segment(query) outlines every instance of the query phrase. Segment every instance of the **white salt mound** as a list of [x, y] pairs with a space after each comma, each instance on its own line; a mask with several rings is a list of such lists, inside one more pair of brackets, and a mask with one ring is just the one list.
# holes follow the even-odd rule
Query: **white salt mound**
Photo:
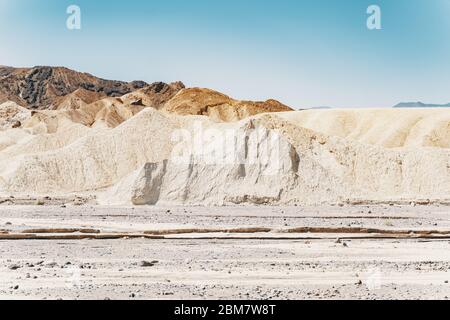
[[429, 147], [450, 148], [450, 108], [428, 108], [418, 109], [343, 109], [317, 110], [308, 110], [301, 112], [280, 113], [279, 116], [296, 125], [329, 135], [346, 138], [368, 144], [376, 145], [388, 148], [411, 147]]
[[260, 115], [233, 123], [216, 123], [203, 116], [176, 116], [148, 108], [113, 129], [102, 126], [91, 128], [67, 123], [59, 126], [56, 132], [36, 135], [14, 141], [0, 152], [0, 193], [5, 194], [45, 194], [86, 192], [96, 194], [101, 205], [165, 205], [290, 204], [311, 205], [336, 203], [346, 201], [376, 202], [421, 200], [450, 201], [450, 187], [449, 110], [320, 110]]

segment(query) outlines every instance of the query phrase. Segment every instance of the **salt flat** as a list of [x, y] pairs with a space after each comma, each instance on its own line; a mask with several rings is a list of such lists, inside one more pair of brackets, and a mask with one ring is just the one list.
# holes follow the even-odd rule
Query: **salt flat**
[[[84, 205], [80, 206], [1, 206], [0, 212], [0, 298], [5, 299], [208, 299], [402, 299], [446, 299], [450, 294], [450, 234], [450, 221], [447, 206], [387, 206], [303, 207], [104, 207]], [[118, 235], [117, 239], [77, 238], [77, 236]], [[29, 235], [27, 240], [8, 240], [6, 235]], [[314, 228], [312, 232], [304, 232], [300, 228]], [[300, 232], [286, 232], [296, 229]]]

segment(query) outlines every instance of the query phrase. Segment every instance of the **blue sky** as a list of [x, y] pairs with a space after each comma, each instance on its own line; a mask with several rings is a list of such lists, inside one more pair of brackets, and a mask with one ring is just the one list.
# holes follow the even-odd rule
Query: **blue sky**
[[[116, 1], [112, 0], [0, 0], [0, 64], [14, 66], [61, 65], [106, 78], [125, 80], [168, 81], [182, 80], [186, 85], [213, 88], [240, 99], [260, 99], [275, 98], [296, 108], [320, 106], [351, 107], [389, 107], [401, 101], [422, 101], [432, 103], [450, 103], [450, 0], [197, 0], [173, 0], [169, 1], [137, 0]], [[71, 31], [66, 28], [66, 9], [71, 3], [81, 7], [82, 30]], [[380, 5], [382, 15], [382, 30], [367, 30], [367, 7], [372, 4]]]

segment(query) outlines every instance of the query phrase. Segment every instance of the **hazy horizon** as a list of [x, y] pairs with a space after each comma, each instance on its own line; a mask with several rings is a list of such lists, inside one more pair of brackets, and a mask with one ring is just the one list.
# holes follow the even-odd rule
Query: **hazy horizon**
[[[16, 67], [32, 67], [38, 65], [62, 66], [108, 79], [130, 81], [135, 80], [172, 82], [181, 81], [191, 87], [206, 87], [217, 90], [239, 99], [263, 100], [273, 98], [295, 108], [320, 107], [391, 107], [401, 102], [419, 101], [432, 104], [445, 104], [449, 102], [450, 64], [447, 59], [450, 46], [450, 0], [416, 0], [380, 1], [352, 0], [341, 2], [330, 0], [307, 1], [289, 0], [260, 2], [255, 0], [218, 2], [199, 0], [189, 3], [179, 0], [168, 3], [137, 0], [118, 2], [75, 0], [54, 0], [43, 3], [37, 0], [0, 0], [0, 65]], [[374, 3], [381, 8], [382, 30], [369, 30], [366, 25], [368, 7]], [[67, 30], [67, 7], [73, 4], [81, 8], [81, 30]]]

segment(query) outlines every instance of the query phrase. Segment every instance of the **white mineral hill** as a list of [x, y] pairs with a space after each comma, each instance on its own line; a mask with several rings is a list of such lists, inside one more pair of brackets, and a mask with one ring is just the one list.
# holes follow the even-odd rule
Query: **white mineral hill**
[[104, 205], [217, 205], [240, 204], [306, 205], [333, 204], [348, 201], [372, 202], [429, 200], [433, 202], [450, 201], [450, 109], [390, 109], [322, 110], [261, 114], [236, 122], [218, 123], [205, 116], [181, 116], [150, 108], [145, 108], [116, 127], [100, 126], [87, 126], [56, 114], [41, 121], [32, 118], [22, 127], [0, 131], [0, 194], [5, 195], [44, 195], [81, 193], [96, 195], [98, 203]]

